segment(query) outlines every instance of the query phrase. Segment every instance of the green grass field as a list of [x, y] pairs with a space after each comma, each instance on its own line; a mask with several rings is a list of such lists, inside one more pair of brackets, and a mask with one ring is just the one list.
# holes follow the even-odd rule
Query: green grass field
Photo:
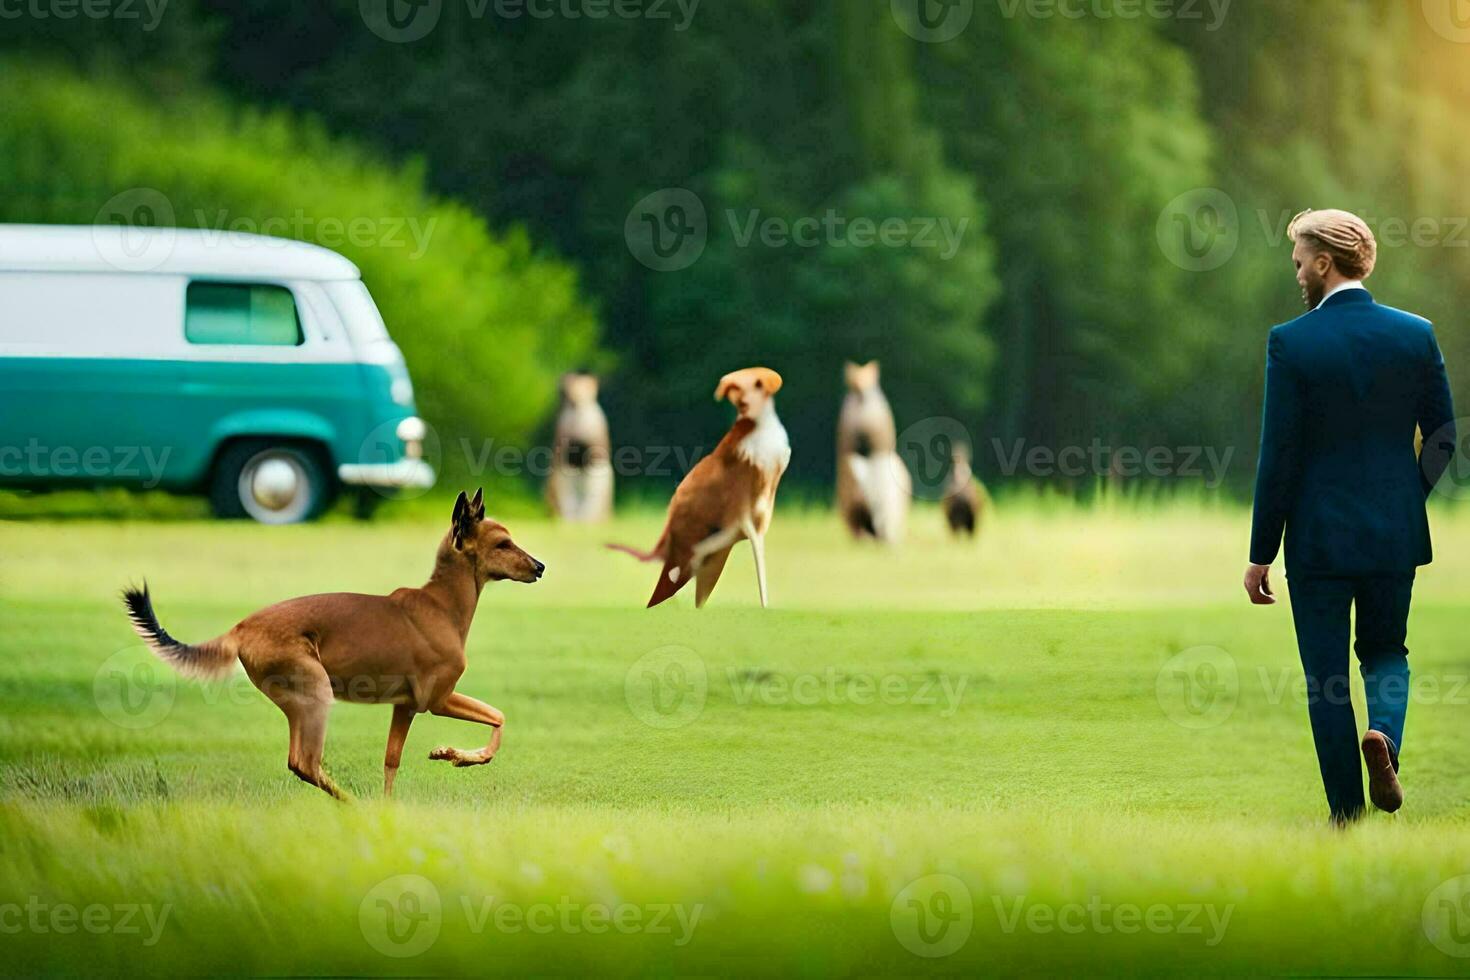
[[600, 548], [606, 539], [651, 543], [659, 526], [653, 514], [600, 529], [563, 528], [529, 518], [509, 522], [518, 541], [550, 566], [542, 584], [490, 586], [480, 605], [461, 688], [509, 716], [502, 753], [490, 767], [460, 771], [426, 759], [435, 744], [482, 745], [483, 728], [426, 716], [415, 722], [392, 803], [380, 799], [387, 709], [339, 704], [328, 735], [326, 766], [358, 801], [340, 806], [286, 772], [284, 718], [242, 679], [206, 687], [176, 680], [133, 641], [115, 592], [147, 575], [161, 620], [176, 637], [202, 641], [270, 601], [313, 591], [385, 591], [426, 578], [440, 527], [415, 520], [273, 529], [199, 522], [14, 521], [0, 528], [0, 946], [6, 973], [215, 973], [271, 975], [800, 974], [1093, 972], [1333, 975], [1470, 975], [1470, 832], [1470, 553], [1470, 513], [1436, 513], [1440, 562], [1421, 574], [1410, 638], [1415, 683], [1404, 756], [1407, 808], [1340, 833], [1327, 829], [1287, 606], [1250, 608], [1239, 586], [1248, 515], [1205, 507], [1078, 509], [1030, 504], [1004, 511], [975, 548], [944, 540], [935, 510], [917, 511], [910, 543], [897, 553], [848, 543], [831, 515], [783, 511], [769, 538], [773, 610], [758, 609], [749, 554], [739, 552], [705, 612], [686, 600], [646, 612], [655, 570]]

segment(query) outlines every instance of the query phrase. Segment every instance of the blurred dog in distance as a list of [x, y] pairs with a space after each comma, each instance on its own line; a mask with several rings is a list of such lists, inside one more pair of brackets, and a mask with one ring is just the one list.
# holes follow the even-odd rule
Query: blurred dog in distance
[[950, 530], [956, 536], [976, 537], [990, 505], [990, 497], [983, 483], [973, 475], [969, 448], [963, 444], [956, 441], [952, 450], [950, 474], [943, 495], [943, 507]]
[[614, 486], [608, 421], [598, 401], [599, 380], [590, 373], [575, 372], [564, 375], [561, 381], [561, 406], [556, 420], [552, 465], [546, 485], [546, 497], [554, 516], [569, 522], [594, 523], [608, 520], [612, 512]]
[[839, 418], [837, 445], [837, 503], [840, 514], [855, 538], [870, 537], [890, 545], [902, 541], [912, 493], [911, 477], [897, 450], [896, 424], [888, 402], [880, 386], [880, 365], [876, 360], [863, 365], [848, 362], [845, 366], [847, 392]]

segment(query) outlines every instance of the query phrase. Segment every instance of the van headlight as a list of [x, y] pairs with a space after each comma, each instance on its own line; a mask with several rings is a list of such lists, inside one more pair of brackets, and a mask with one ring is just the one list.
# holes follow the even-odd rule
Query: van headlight
[[410, 416], [401, 420], [396, 428], [395, 433], [399, 440], [404, 444], [406, 457], [413, 459], [418, 459], [422, 457], [423, 443], [427, 433], [427, 428], [423, 420], [415, 416]]
[[406, 407], [413, 403], [414, 391], [410, 379], [406, 377], [401, 377], [392, 381], [390, 388], [390, 396], [396, 404]]

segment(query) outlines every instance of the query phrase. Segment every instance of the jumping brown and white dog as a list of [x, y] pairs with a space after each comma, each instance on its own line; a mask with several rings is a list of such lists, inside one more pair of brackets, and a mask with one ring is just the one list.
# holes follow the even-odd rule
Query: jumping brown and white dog
[[839, 512], [855, 537], [870, 536], [889, 545], [903, 539], [912, 491], [910, 475], [897, 450], [896, 424], [889, 404], [879, 384], [880, 367], [876, 360], [863, 365], [848, 362], [844, 367], [848, 390], [839, 417], [837, 444], [837, 501]]
[[721, 379], [715, 394], [717, 402], [728, 398], [738, 409], [737, 421], [711, 454], [701, 459], [680, 483], [670, 503], [665, 528], [656, 546], [649, 553], [619, 545], [609, 546], [645, 561], [663, 560], [663, 568], [648, 606], [653, 607], [669, 599], [693, 578], [697, 579], [696, 606], [702, 608], [717, 582], [734, 545], [743, 539], [751, 541], [762, 607], [768, 606], [764, 543], [772, 516], [777, 488], [792, 456], [787, 434], [775, 411], [774, 397], [782, 385], [781, 376], [771, 369], [756, 367], [733, 372]]
[[613, 504], [613, 475], [608, 421], [598, 401], [599, 382], [595, 376], [585, 373], [568, 373], [561, 380], [561, 407], [557, 417], [554, 440], [552, 468], [546, 486], [546, 497], [553, 513], [561, 519], [574, 522], [602, 522], [610, 518]]
[[471, 500], [461, 491], [455, 504], [450, 529], [439, 544], [432, 576], [422, 588], [402, 588], [387, 596], [325, 594], [287, 600], [254, 613], [222, 636], [198, 645], [175, 641], [158, 622], [147, 588], [125, 590], [123, 595], [134, 630], [156, 655], [186, 676], [204, 679], [228, 676], [238, 659], [252, 682], [285, 713], [289, 728], [288, 767], [293, 774], [339, 799], [347, 798], [321, 767], [328, 717], [335, 699], [394, 706], [385, 760], [385, 795], [391, 795], [404, 744], [415, 715], [423, 712], [488, 725], [493, 729], [487, 746], [471, 752], [443, 746], [430, 752], [430, 759], [449, 761], [458, 768], [492, 762], [501, 742], [506, 717], [499, 710], [454, 690], [466, 667], [465, 643], [482, 589], [488, 581], [536, 582], [546, 566], [515, 545], [504, 525], [486, 519], [481, 491]]

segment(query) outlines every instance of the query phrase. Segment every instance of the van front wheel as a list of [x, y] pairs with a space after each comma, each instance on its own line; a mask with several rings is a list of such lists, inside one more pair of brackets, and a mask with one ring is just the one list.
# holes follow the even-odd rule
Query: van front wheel
[[216, 464], [211, 489], [211, 504], [217, 516], [228, 518], [248, 517], [265, 524], [290, 524], [312, 519], [320, 515], [331, 502], [332, 488], [329, 475], [318, 454], [304, 447], [251, 440], [230, 445], [222, 454]]

